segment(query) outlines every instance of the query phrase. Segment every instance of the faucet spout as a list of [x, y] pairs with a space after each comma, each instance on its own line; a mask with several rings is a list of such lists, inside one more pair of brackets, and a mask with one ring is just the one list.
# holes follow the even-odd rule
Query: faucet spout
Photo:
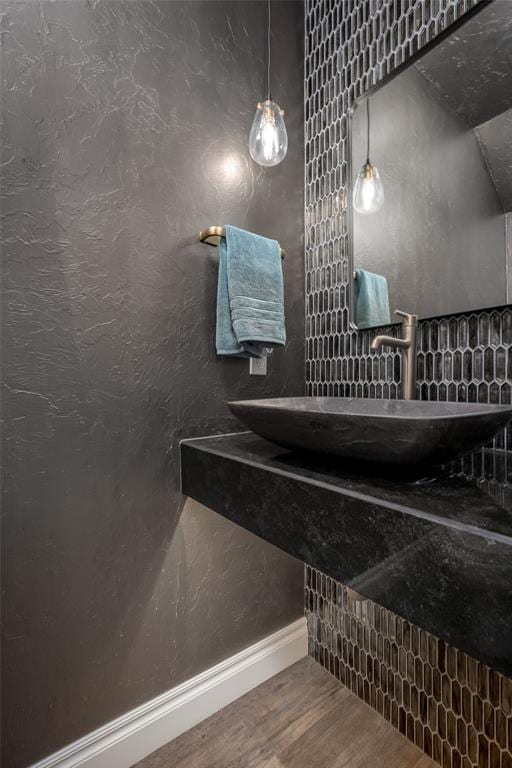
[[399, 315], [402, 319], [403, 338], [399, 338], [383, 335], [378, 335], [373, 338], [370, 347], [372, 351], [376, 351], [380, 349], [384, 346], [388, 346], [402, 350], [402, 398], [409, 400], [415, 399], [416, 393], [416, 356], [417, 316], [396, 310], [395, 314]]
[[409, 347], [410, 343], [408, 340], [384, 335], [377, 335], [372, 341], [369, 348], [373, 351], [379, 350], [383, 346], [387, 346], [399, 348], [405, 348]]

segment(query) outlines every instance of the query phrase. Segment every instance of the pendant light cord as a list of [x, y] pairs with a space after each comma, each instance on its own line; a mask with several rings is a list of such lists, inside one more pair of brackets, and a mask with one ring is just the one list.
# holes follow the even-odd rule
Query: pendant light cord
[[267, 0], [267, 96], [268, 100], [271, 100], [270, 75], [271, 65], [271, 6], [270, 4], [271, 0]]
[[367, 101], [367, 163], [370, 163], [370, 107], [370, 100], [368, 96]]

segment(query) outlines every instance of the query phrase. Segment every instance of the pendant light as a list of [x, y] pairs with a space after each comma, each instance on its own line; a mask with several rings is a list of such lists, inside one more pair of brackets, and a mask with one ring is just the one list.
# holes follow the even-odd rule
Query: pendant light
[[283, 111], [276, 102], [272, 100], [270, 85], [271, 35], [271, 19], [270, 0], [267, 0], [267, 98], [262, 102], [258, 103], [249, 138], [249, 147], [250, 155], [256, 163], [265, 166], [273, 166], [279, 164], [286, 157], [288, 141]]
[[384, 201], [384, 190], [378, 169], [370, 161], [370, 99], [367, 97], [367, 159], [357, 176], [353, 194], [353, 201], [354, 209], [359, 213], [367, 215], [375, 213], [382, 208]]

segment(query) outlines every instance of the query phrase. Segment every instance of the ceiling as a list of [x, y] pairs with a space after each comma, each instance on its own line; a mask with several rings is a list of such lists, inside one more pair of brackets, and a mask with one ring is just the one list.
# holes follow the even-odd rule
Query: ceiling
[[508, 0], [494, 0], [421, 58], [416, 64], [419, 71], [430, 80], [469, 127], [478, 126], [512, 107], [512, 2]]
[[497, 192], [505, 211], [512, 211], [512, 0], [494, 0], [424, 55], [415, 66], [434, 87], [467, 126], [475, 131]]

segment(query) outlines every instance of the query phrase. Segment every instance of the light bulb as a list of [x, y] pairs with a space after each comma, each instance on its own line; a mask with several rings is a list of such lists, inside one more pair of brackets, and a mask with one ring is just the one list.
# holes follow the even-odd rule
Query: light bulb
[[262, 103], [258, 103], [251, 130], [249, 140], [249, 148], [250, 154], [254, 161], [263, 166], [273, 166], [279, 164], [287, 154], [288, 141], [285, 123], [283, 117], [283, 113], [278, 104], [269, 98]]
[[359, 213], [367, 215], [372, 214], [378, 211], [382, 208], [384, 201], [384, 191], [383, 186], [378, 169], [367, 160], [361, 169], [356, 179], [353, 195], [353, 201], [354, 209]]

